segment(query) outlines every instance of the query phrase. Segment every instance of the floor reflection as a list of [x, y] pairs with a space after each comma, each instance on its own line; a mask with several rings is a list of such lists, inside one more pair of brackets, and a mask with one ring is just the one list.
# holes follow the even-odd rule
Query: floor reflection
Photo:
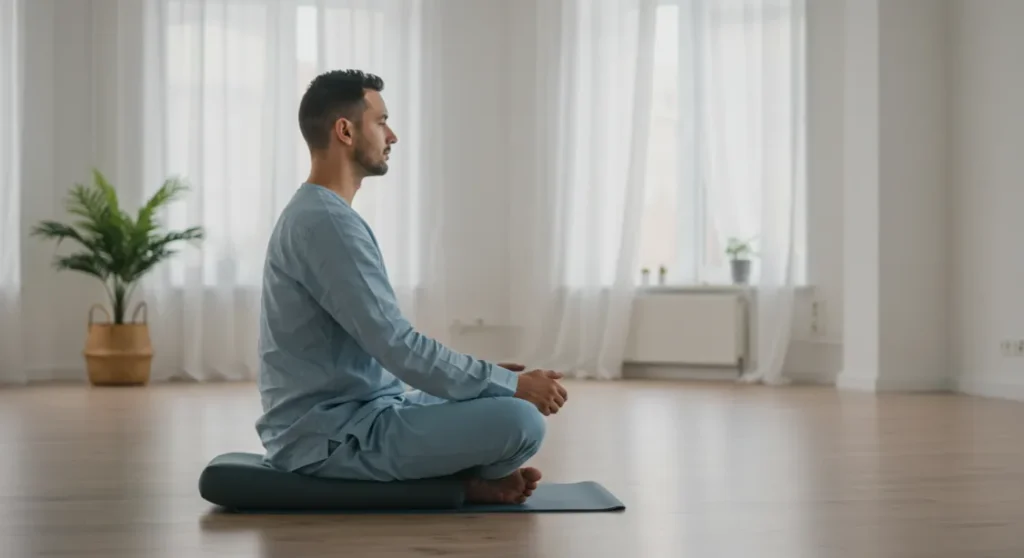
[[213, 509], [201, 517], [200, 524], [205, 542], [221, 545], [228, 543], [257, 547], [262, 558], [280, 558], [311, 554], [327, 548], [336, 548], [347, 555], [357, 556], [462, 555], [532, 557], [543, 555], [538, 545], [545, 527], [543, 517], [535, 514], [494, 514], [472, 515], [451, 514], [381, 513], [364, 514], [358, 513], [246, 514], [228, 513]]

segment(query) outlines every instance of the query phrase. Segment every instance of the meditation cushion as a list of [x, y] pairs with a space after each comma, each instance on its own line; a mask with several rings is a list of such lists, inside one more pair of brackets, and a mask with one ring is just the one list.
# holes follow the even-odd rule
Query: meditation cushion
[[464, 497], [462, 480], [448, 478], [393, 482], [356, 481], [324, 479], [276, 470], [264, 463], [262, 456], [250, 453], [235, 452], [217, 456], [204, 469], [199, 480], [199, 490], [202, 497], [213, 504], [238, 511], [251, 510], [370, 510], [457, 509], [463, 505]]

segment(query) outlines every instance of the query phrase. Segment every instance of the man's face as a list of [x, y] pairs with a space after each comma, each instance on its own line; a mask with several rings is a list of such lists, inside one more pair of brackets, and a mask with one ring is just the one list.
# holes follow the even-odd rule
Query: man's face
[[386, 106], [380, 93], [372, 90], [366, 92], [365, 99], [366, 106], [361, 121], [356, 126], [357, 133], [354, 134], [354, 156], [356, 161], [364, 170], [366, 176], [377, 176], [386, 174], [388, 170], [388, 162], [391, 145], [397, 142], [397, 137], [387, 123], [388, 115]]

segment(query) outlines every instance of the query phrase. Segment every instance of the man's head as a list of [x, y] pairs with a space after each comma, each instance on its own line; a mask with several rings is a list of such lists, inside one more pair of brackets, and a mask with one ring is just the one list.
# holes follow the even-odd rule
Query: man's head
[[316, 77], [310, 84], [301, 101], [299, 109], [299, 124], [301, 132], [312, 153], [330, 155], [336, 154], [348, 159], [361, 169], [363, 176], [384, 175], [388, 169], [387, 161], [391, 145], [398, 140], [387, 122], [388, 115], [386, 106], [380, 93], [383, 88], [382, 78], [356, 70], [335, 70]]

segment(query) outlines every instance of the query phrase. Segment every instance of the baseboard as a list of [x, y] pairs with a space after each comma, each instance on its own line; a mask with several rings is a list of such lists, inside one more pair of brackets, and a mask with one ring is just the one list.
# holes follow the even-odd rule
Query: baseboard
[[840, 390], [873, 392], [877, 390], [877, 377], [863, 374], [841, 373], [837, 374], [835, 386]]
[[1017, 401], [1024, 401], [1024, 383], [1019, 383], [1000, 380], [991, 380], [969, 376], [957, 378], [955, 385], [956, 391], [963, 394], [972, 396]]
[[626, 363], [623, 367], [623, 378], [631, 379], [670, 380], [705, 381], [723, 381], [734, 382], [739, 379], [739, 374], [736, 368], [692, 367], [668, 365], [655, 365], [636, 363]]
[[[623, 378], [630, 379], [672, 380], [701, 381], [722, 381], [735, 382], [741, 377], [735, 368], [694, 367], [669, 365], [654, 365], [635, 363], [627, 363], [623, 369]], [[805, 385], [835, 385], [836, 374], [823, 370], [785, 370], [782, 375], [794, 384]]]
[[53, 368], [33, 368], [26, 371], [22, 374], [11, 375], [17, 379], [0, 381], [0, 386], [9, 387], [39, 384], [88, 384], [88, 377], [84, 367], [62, 366]]
[[837, 388], [841, 390], [876, 392], [947, 392], [951, 390], [950, 384], [946, 378], [930, 376], [877, 376], [861, 374], [840, 373], [836, 381]]
[[791, 381], [795, 384], [812, 385], [827, 385], [832, 386], [836, 385], [837, 373], [824, 370], [785, 370], [782, 375]]
[[900, 376], [894, 377], [880, 377], [877, 386], [878, 391], [887, 392], [947, 392], [951, 391], [951, 386], [947, 378], [928, 375], [927, 376], [913, 377]]

